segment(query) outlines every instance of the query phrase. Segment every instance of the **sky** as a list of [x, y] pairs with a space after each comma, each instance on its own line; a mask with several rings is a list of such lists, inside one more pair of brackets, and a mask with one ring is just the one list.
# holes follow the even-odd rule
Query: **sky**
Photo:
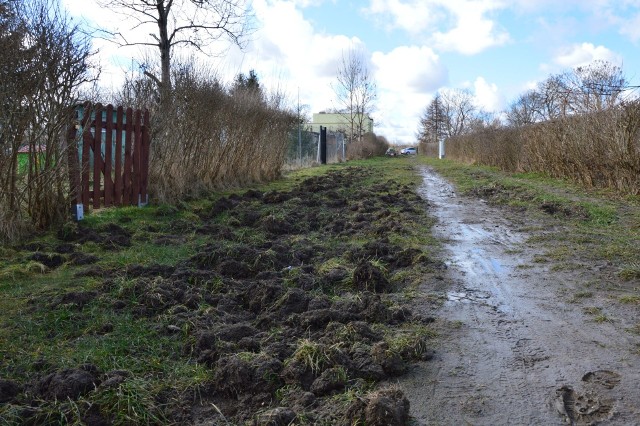
[[[364, 54], [377, 87], [377, 98], [371, 115], [374, 120], [374, 131], [395, 144], [415, 144], [420, 115], [439, 90], [466, 89], [472, 93], [477, 106], [498, 116], [521, 94], [552, 75], [599, 60], [605, 60], [621, 67], [630, 85], [640, 85], [640, 0], [252, 0], [253, 32], [243, 49], [219, 45], [209, 47], [207, 57], [199, 57], [222, 81], [230, 82], [238, 74], [255, 70], [262, 86], [271, 91], [284, 93], [292, 108], [296, 108], [299, 100], [309, 114], [340, 107], [333, 89], [342, 55], [350, 49], [357, 49]], [[137, 28], [124, 17], [95, 4], [95, 0], [61, 0], [73, 19], [89, 26], [100, 26], [127, 34], [132, 38], [148, 38], [154, 28]], [[108, 41], [97, 39], [94, 43], [102, 69], [100, 84], [107, 89], [117, 88], [145, 54], [139, 47], [122, 48]]]

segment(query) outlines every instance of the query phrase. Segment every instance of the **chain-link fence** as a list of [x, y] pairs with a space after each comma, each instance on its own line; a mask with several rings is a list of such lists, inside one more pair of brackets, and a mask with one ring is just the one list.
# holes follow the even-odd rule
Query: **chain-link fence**
[[[289, 138], [289, 145], [285, 167], [287, 169], [295, 169], [305, 167], [309, 167], [320, 163], [320, 136], [319, 132], [306, 131], [295, 131], [290, 133]], [[327, 154], [327, 163], [336, 163], [346, 161], [346, 139], [342, 133], [328, 131], [326, 144]]]

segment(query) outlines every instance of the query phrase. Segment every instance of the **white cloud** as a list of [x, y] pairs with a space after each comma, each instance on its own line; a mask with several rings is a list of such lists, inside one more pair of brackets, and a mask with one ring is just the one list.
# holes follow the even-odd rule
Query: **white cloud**
[[446, 70], [440, 62], [439, 58], [429, 47], [407, 46], [400, 46], [388, 53], [376, 52], [372, 55], [372, 62], [377, 68], [376, 79], [380, 88], [395, 91], [409, 91], [425, 93], [435, 90], [446, 81]]
[[477, 106], [482, 109], [489, 112], [497, 112], [504, 108], [504, 98], [500, 93], [496, 84], [494, 83], [489, 83], [482, 77], [478, 77], [473, 84], [474, 90], [474, 100]]
[[469, 55], [473, 55], [493, 46], [502, 45], [510, 40], [509, 34], [504, 30], [499, 28], [495, 21], [486, 17], [488, 13], [505, 8], [505, 4], [499, 0], [371, 0], [369, 6], [365, 9], [366, 13], [377, 18], [379, 22], [384, 19], [383, 25], [388, 29], [401, 29], [413, 35], [420, 35], [441, 50], [454, 51]]
[[485, 17], [486, 13], [498, 7], [497, 3], [492, 1], [474, 2], [460, 0], [447, 3], [450, 10], [455, 16], [456, 23], [454, 27], [444, 32], [439, 31], [432, 34], [432, 39], [440, 49], [456, 51], [468, 55], [477, 54], [488, 48], [505, 44], [510, 40], [509, 33], [498, 28], [495, 22]]
[[566, 68], [575, 68], [575, 67], [587, 65], [595, 60], [603, 60], [618, 65], [622, 65], [622, 58], [616, 53], [601, 45], [597, 46], [584, 42], [586, 43], [572, 45], [565, 48], [554, 58], [554, 62], [559, 65]]
[[410, 1], [392, 0], [371, 0], [369, 7], [364, 9], [366, 13], [377, 18], [380, 23], [387, 29], [401, 29], [412, 34], [418, 34], [423, 32], [436, 21], [440, 13], [438, 9], [432, 1], [426, 1], [414, 0]]
[[372, 62], [376, 69], [375, 75], [378, 87], [378, 109], [374, 115], [377, 124], [376, 132], [387, 135], [393, 135], [394, 139], [404, 143], [414, 142], [418, 123], [419, 115], [427, 104], [432, 93], [447, 82], [448, 74], [446, 68], [442, 65], [438, 56], [429, 47], [407, 46], [400, 46], [388, 53], [374, 52], [372, 56]]
[[296, 97], [299, 88], [301, 102], [309, 105], [313, 112], [334, 108], [334, 95], [330, 85], [335, 79], [343, 52], [351, 48], [363, 48], [363, 43], [358, 38], [341, 35], [330, 35], [316, 32], [310, 22], [306, 20], [294, 1], [254, 0], [253, 5], [259, 28], [245, 52], [234, 51], [234, 54], [226, 58], [227, 76], [254, 69], [266, 88], [279, 88], [288, 93], [291, 98]]

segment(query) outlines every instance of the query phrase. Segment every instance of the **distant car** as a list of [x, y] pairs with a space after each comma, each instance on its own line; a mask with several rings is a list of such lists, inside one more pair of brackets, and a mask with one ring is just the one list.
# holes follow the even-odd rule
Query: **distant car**
[[398, 155], [397, 151], [393, 148], [389, 148], [386, 152], [385, 155], [388, 156], [396, 156]]
[[401, 150], [401, 154], [406, 155], [416, 155], [417, 153], [417, 149], [414, 147], [409, 147]]

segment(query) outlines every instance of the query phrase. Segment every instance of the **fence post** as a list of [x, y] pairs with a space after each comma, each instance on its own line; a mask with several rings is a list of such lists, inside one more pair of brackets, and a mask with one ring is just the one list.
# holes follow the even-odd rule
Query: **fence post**
[[145, 110], [143, 114], [142, 132], [141, 139], [141, 168], [140, 191], [138, 203], [139, 208], [148, 204], [148, 178], [150, 147], [150, 120], [149, 111]]
[[322, 164], [326, 164], [327, 162], [327, 128], [322, 126], [320, 126], [320, 163]]
[[108, 104], [106, 108], [106, 119], [105, 144], [104, 167], [104, 203], [105, 207], [110, 207], [113, 202], [113, 183], [112, 174], [113, 158], [112, 154], [113, 142], [113, 105]]
[[82, 122], [81, 120], [82, 138], [82, 153], [81, 174], [82, 202], [84, 210], [88, 212], [90, 195], [90, 169], [89, 164], [91, 145], [91, 110], [92, 105], [89, 101], [84, 104]]
[[102, 151], [101, 147], [102, 143], [102, 104], [98, 103], [95, 106], [95, 121], [94, 119], [95, 127], [92, 146], [93, 148], [93, 160], [94, 158], [93, 167], [94, 167], [93, 174], [93, 209], [99, 209], [101, 204], [101, 182], [102, 160]]
[[81, 194], [80, 169], [78, 154], [78, 149], [77, 145], [78, 141], [77, 133], [79, 125], [76, 121], [76, 112], [75, 110], [69, 114], [67, 137], [68, 170], [70, 187], [70, 197], [72, 206], [72, 215], [75, 220], [78, 221], [82, 220], [84, 216], [84, 211]]
[[115, 188], [114, 195], [114, 202], [116, 206], [122, 206], [123, 188], [123, 163], [122, 165], [123, 150], [122, 141], [124, 129], [123, 122], [123, 115], [124, 111], [122, 106], [118, 106], [116, 113], [116, 136], [115, 157], [114, 184]]
[[124, 159], [123, 188], [123, 197], [122, 204], [126, 206], [131, 205], [132, 201], [131, 175], [132, 163], [132, 158], [131, 154], [132, 149], [133, 123], [133, 110], [129, 107], [126, 111], [125, 138], [125, 155]]

